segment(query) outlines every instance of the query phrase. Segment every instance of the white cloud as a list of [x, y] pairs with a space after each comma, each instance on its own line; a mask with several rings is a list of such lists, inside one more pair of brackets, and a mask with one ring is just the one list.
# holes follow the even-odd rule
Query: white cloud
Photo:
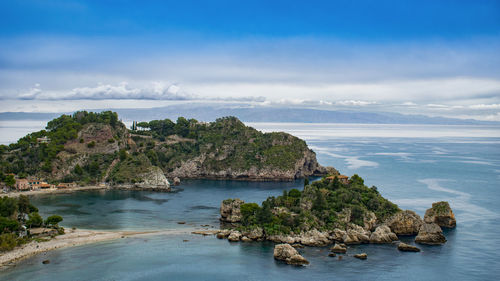
[[197, 98], [194, 95], [183, 92], [179, 86], [174, 84], [169, 85], [161, 82], [154, 82], [146, 87], [142, 88], [132, 87], [131, 88], [127, 82], [122, 82], [117, 85], [105, 84], [101, 83], [93, 87], [83, 87], [75, 88], [67, 92], [55, 91], [42, 91], [39, 87], [39, 85], [20, 95], [19, 94], [19, 99], [30, 100], [34, 99], [39, 100], [79, 100], [83, 99], [94, 100], [121, 99], [138, 99], [161, 100], [187, 100]]
[[469, 106], [469, 108], [474, 109], [500, 109], [500, 104], [475, 104], [477, 105], [473, 105]]
[[336, 105], [349, 106], [365, 106], [370, 105], [377, 104], [377, 102], [371, 101], [350, 100], [345, 100], [343, 101], [339, 101], [335, 102]]

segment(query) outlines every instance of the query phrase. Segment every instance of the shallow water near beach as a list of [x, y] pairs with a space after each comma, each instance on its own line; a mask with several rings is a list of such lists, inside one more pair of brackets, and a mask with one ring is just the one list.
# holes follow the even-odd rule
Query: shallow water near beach
[[[457, 229], [444, 231], [448, 242], [441, 246], [420, 246], [421, 253], [401, 253], [392, 245], [363, 245], [349, 247], [347, 256], [340, 260], [328, 256], [328, 248], [307, 247], [299, 250], [312, 264], [306, 267], [292, 267], [273, 260], [273, 243], [230, 243], [226, 240], [189, 234], [159, 235], [127, 238], [101, 243], [56, 250], [21, 261], [18, 265], [0, 272], [0, 280], [306, 280], [493, 280], [500, 276], [500, 259], [497, 254], [500, 243], [500, 203], [500, 140], [498, 127], [482, 127], [480, 137], [474, 137], [474, 129], [457, 126], [431, 126], [419, 127], [420, 137], [404, 135], [405, 130], [414, 130], [408, 127], [369, 125], [363, 127], [326, 125], [316, 128], [308, 124], [281, 125], [283, 124], [251, 124], [266, 131], [285, 130], [304, 139], [317, 154], [319, 162], [324, 165], [332, 165], [348, 176], [357, 173], [364, 178], [367, 185], [375, 185], [383, 196], [398, 204], [403, 209], [413, 209], [422, 216], [433, 201], [448, 200], [457, 217]], [[220, 203], [223, 199], [237, 197], [247, 201], [262, 202], [267, 196], [280, 195], [284, 189], [301, 188], [304, 182], [252, 182], [185, 180], [175, 193], [162, 193], [131, 191], [84, 191], [67, 194], [38, 195], [32, 198], [44, 216], [57, 213], [63, 215], [65, 227], [114, 230], [155, 230], [191, 228], [206, 225], [217, 229]], [[354, 259], [352, 255], [365, 251], [369, 257], [365, 261]], [[355, 132], [357, 137], [349, 137], [341, 133], [347, 130]], [[403, 241], [413, 243], [413, 237], [403, 237]], [[52, 263], [45, 265], [40, 262], [48, 258]]]

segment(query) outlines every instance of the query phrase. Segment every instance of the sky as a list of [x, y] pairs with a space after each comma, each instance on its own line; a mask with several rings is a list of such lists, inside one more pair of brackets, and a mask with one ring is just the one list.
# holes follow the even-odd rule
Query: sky
[[316, 108], [334, 110], [381, 111], [500, 121], [500, 1], [487, 0], [467, 1], [384, 1], [258, 1], [89, 1], [26, 0], [0, 2], [0, 111], [59, 112], [97, 108], [144, 108], [194, 102], [207, 103], [222, 103], [255, 106]]

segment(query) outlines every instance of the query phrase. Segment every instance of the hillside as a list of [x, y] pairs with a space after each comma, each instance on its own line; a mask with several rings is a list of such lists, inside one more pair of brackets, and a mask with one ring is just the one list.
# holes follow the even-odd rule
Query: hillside
[[[222, 202], [221, 213], [223, 221], [240, 223], [239, 227], [247, 231], [258, 228], [263, 230], [268, 236], [293, 233], [297, 234], [313, 230], [326, 231], [338, 228], [345, 230], [350, 225], [356, 225], [371, 231], [375, 225], [379, 224], [400, 210], [397, 206], [381, 196], [376, 187], [366, 187], [361, 177], [354, 175], [346, 182], [339, 181], [336, 176], [326, 177], [305, 186], [303, 192], [293, 188], [290, 192], [285, 191], [281, 196], [267, 198], [260, 206], [255, 203], [245, 203], [240, 200], [240, 204], [236, 204], [231, 198]], [[222, 209], [231, 209], [224, 206], [238, 205], [240, 216], [229, 220], [224, 215]]]
[[203, 123], [192, 119], [188, 120], [181, 117], [175, 122], [168, 119], [140, 123], [130, 131], [120, 122], [116, 113], [108, 111], [96, 113], [82, 111], [69, 115], [63, 115], [49, 122], [45, 130], [29, 134], [10, 146], [0, 146], [1, 173], [14, 173], [21, 177], [29, 176], [46, 179], [51, 183], [75, 181], [84, 184], [107, 182], [111, 184], [131, 184], [138, 185], [161, 184], [166, 181], [163, 177], [231, 179], [264, 180], [291, 180], [312, 175], [324, 175], [328, 170], [317, 163], [315, 153], [309, 149], [304, 141], [285, 133], [262, 133], [245, 125], [235, 117], [220, 118], [211, 123]]

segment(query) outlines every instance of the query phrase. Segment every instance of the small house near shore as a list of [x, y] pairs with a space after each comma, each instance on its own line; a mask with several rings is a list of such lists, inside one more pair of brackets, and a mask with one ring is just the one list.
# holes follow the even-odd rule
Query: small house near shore
[[26, 179], [16, 179], [15, 188], [19, 191], [23, 191], [30, 190], [30, 185], [28, 180]]
[[56, 186], [58, 189], [69, 188], [73, 188], [77, 186], [78, 185], [74, 182], [69, 182], [71, 183], [60, 183]]

